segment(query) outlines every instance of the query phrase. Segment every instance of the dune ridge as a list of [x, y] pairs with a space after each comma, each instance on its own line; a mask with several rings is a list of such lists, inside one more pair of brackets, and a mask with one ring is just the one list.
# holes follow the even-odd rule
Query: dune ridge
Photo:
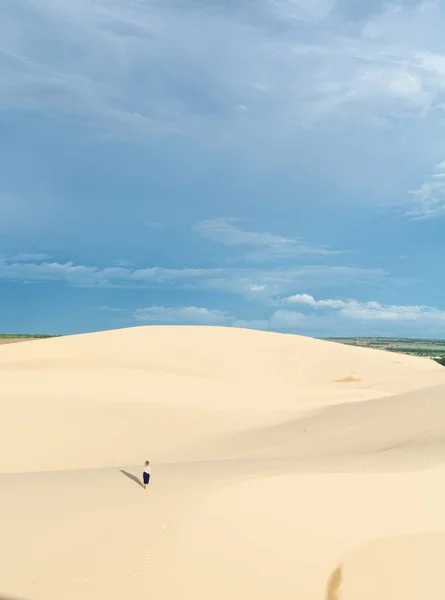
[[[445, 369], [434, 361], [296, 336], [218, 327], [143, 327], [0, 346], [0, 529], [4, 541], [0, 548], [0, 594], [25, 600], [146, 598], [148, 593], [167, 600], [242, 598], [249, 595], [310, 600], [389, 599], [422, 600], [431, 585], [440, 598], [445, 592], [445, 576], [439, 567], [445, 540]], [[153, 463], [153, 479], [148, 491], [140, 487], [141, 466], [147, 457]]]

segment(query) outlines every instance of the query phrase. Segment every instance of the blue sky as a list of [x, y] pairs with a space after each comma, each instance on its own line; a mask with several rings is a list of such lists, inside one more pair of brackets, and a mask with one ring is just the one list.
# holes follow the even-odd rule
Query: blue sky
[[440, 1], [294, 0], [16, 0], [0, 4], [0, 332], [74, 333], [148, 324], [211, 324], [247, 327], [320, 336], [375, 335], [445, 337], [445, 22], [445, 9]]

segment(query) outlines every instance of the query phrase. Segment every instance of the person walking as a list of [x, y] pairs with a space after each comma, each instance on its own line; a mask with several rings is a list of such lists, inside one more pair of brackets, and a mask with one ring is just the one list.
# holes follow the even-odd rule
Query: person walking
[[151, 469], [149, 461], [146, 461], [145, 463], [143, 475], [143, 480], [144, 488], [145, 490], [148, 484], [149, 484], [151, 473]]

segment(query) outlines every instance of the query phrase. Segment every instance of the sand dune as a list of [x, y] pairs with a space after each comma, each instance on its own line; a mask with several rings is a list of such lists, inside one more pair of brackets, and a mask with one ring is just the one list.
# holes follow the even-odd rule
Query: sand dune
[[[445, 543], [445, 369], [430, 360], [353, 347], [301, 337], [225, 328], [149, 327], [5, 345], [0, 350], [0, 593], [8, 597], [35, 600], [160, 597], [164, 600], [255, 597], [312, 600], [422, 599], [445, 596], [445, 577], [441, 564]], [[145, 492], [139, 483], [141, 465], [147, 456], [153, 462], [153, 482]]]

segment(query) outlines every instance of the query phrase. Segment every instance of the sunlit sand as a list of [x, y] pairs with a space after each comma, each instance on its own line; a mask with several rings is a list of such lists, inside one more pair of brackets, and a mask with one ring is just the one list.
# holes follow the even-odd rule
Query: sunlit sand
[[[0, 595], [25, 600], [144, 600], [221, 600], [246, 598], [292, 600], [419, 600], [445, 597], [445, 369], [434, 361], [295, 336], [227, 328], [145, 327], [0, 346]], [[141, 485], [143, 465], [149, 459], [153, 475], [146, 491]]]

